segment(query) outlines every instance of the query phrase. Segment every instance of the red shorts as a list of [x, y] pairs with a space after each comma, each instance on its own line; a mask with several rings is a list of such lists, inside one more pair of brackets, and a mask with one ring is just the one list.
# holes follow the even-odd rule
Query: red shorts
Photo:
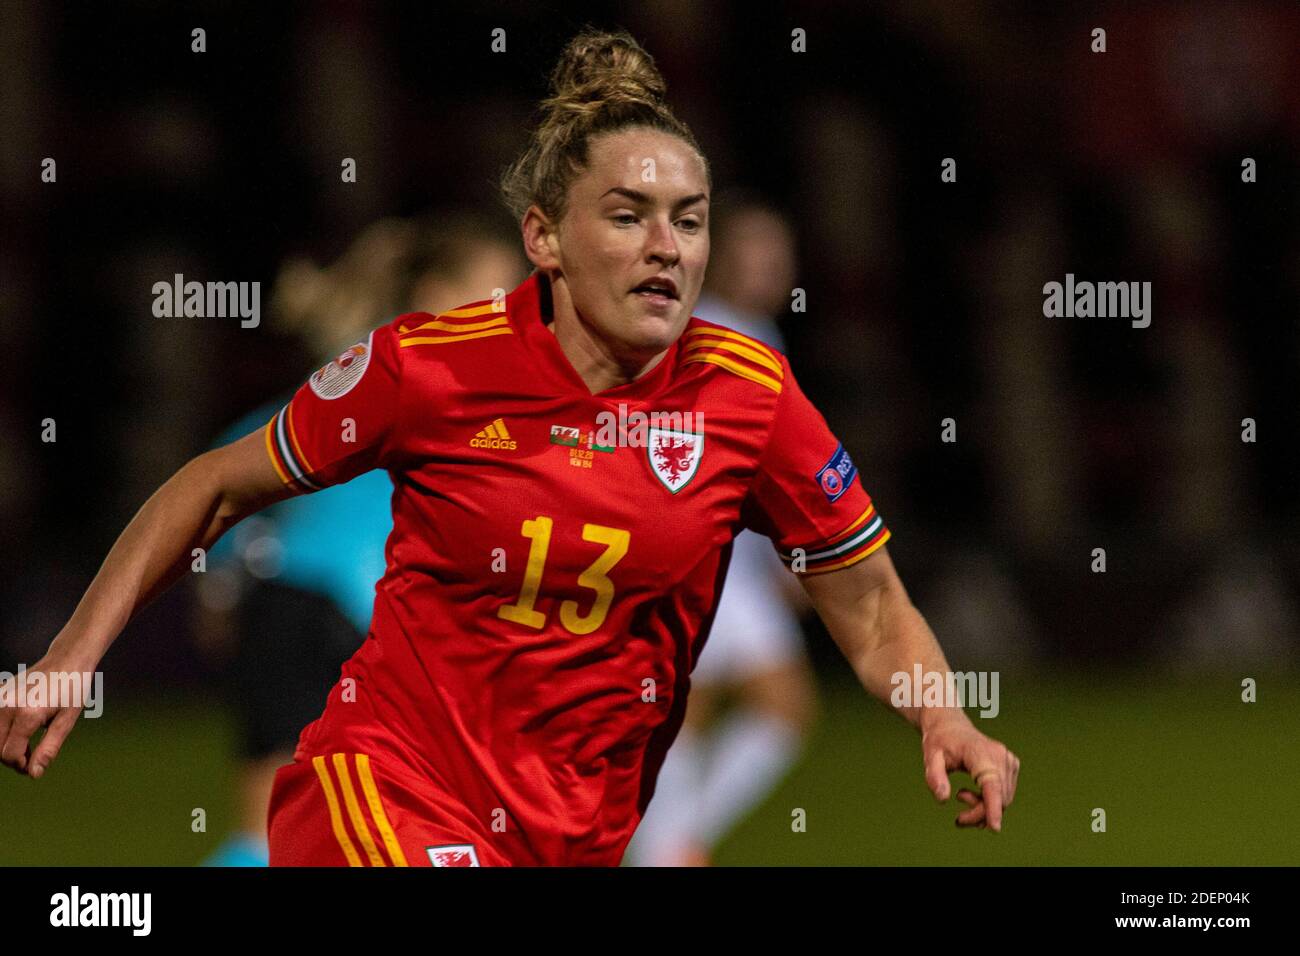
[[467, 866], [512, 865], [453, 802], [381, 758], [358, 753], [334, 753], [298, 760], [277, 770], [268, 808], [270, 866]]

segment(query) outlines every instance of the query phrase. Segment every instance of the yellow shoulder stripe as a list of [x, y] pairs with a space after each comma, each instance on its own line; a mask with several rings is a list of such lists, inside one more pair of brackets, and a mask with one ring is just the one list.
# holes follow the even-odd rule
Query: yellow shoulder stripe
[[782, 387], [781, 382], [765, 374], [752, 369], [724, 356], [711, 352], [705, 352], [684, 359], [682, 364], [702, 363], [710, 363], [724, 368], [741, 377], [757, 383], [780, 394]]
[[499, 314], [498, 317], [478, 322], [460, 323], [444, 322], [439, 317], [432, 320], [410, 328], [399, 328], [399, 334], [405, 334], [422, 330], [433, 330], [459, 332], [470, 332], [508, 324], [505, 314]]
[[479, 305], [468, 306], [455, 309], [439, 314], [440, 317], [453, 318], [470, 318], [495, 312], [500, 313], [504, 312], [497, 302], [489, 300]]
[[765, 344], [753, 338], [723, 327], [698, 327], [686, 330], [685, 337], [692, 338], [701, 336], [726, 339], [736, 341], [763, 353], [771, 360], [778, 361], [776, 354], [772, 349]]
[[398, 342], [401, 347], [425, 344], [443, 344], [498, 335], [506, 335], [513, 334], [513, 329], [507, 327], [497, 327], [475, 332], [427, 337], [423, 336], [403, 339]]
[[700, 349], [713, 348], [725, 350], [741, 356], [756, 364], [768, 369], [775, 373], [776, 377], [783, 379], [784, 373], [782, 366], [767, 354], [734, 341], [718, 338], [697, 337], [691, 340], [686, 351], [687, 355]]

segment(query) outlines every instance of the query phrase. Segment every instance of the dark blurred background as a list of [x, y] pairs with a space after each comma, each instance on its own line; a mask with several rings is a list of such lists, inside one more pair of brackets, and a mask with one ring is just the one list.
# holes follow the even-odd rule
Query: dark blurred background
[[[149, 494], [234, 419], [302, 380], [323, 360], [270, 321], [269, 288], [286, 258], [334, 261], [362, 229], [380, 217], [469, 208], [515, 229], [495, 193], [496, 173], [523, 148], [529, 118], [560, 47], [584, 22], [628, 28], [658, 60], [676, 111], [692, 126], [712, 164], [716, 188], [747, 187], [781, 206], [796, 228], [808, 311], [781, 318], [798, 379], [849, 449], [893, 533], [892, 558], [956, 666], [1157, 680], [1187, 672], [1225, 673], [1228, 699], [1243, 676], [1291, 672], [1300, 651], [1300, 394], [1300, 150], [1300, 4], [1207, 2], [1054, 4], [898, 0], [872, 3], [657, 2], [416, 4], [44, 3], [6, 2], [0, 46], [0, 346], [9, 363], [0, 383], [1, 670], [35, 660], [65, 622], [117, 536]], [[193, 587], [184, 582], [131, 623], [105, 662], [109, 692], [147, 700], [204, 693], [208, 675], [188, 633]], [[1120, 318], [1044, 318], [1042, 286], [1070, 272], [1079, 279], [1152, 282], [1153, 322], [1143, 330]], [[177, 273], [202, 281], [262, 281], [263, 320], [154, 318], [152, 285]], [[813, 655], [825, 680], [842, 682], [848, 670], [813, 624]], [[807, 53], [791, 53], [791, 29], [807, 30]], [[340, 182], [342, 158], [357, 160], [357, 182]], [[57, 160], [57, 183], [41, 182], [43, 158]], [[940, 182], [944, 158], [957, 159], [957, 182]], [[1106, 29], [1107, 52], [1090, 52], [1094, 27]], [[57, 421], [57, 443], [40, 441], [44, 418]], [[193, 28], [206, 29], [206, 53], [191, 52]], [[1107, 572], [1092, 573], [1093, 548], [1106, 549]], [[941, 442], [942, 419], [955, 419], [957, 442]], [[1241, 181], [1244, 158], [1256, 160], [1258, 182]], [[492, 29], [505, 30], [506, 52], [491, 52]], [[1242, 419], [1256, 421], [1257, 441], [1242, 442]]]

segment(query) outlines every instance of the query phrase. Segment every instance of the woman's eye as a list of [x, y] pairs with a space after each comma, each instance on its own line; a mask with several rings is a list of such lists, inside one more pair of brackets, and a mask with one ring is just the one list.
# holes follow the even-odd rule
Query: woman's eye
[[616, 222], [631, 224], [637, 220], [634, 214], [620, 214], [615, 217]]
[[692, 219], [681, 220], [680, 225], [689, 230], [694, 231], [700, 228], [700, 222]]

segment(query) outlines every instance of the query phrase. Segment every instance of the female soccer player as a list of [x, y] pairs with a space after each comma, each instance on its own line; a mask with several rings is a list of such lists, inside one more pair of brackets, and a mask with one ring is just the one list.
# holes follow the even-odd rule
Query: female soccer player
[[[530, 146], [502, 181], [535, 271], [513, 292], [437, 315], [399, 315], [314, 374], [262, 430], [191, 460], [155, 493], [128, 526], [38, 669], [92, 671], [130, 616], [188, 569], [192, 547], [208, 547], [236, 522], [275, 501], [384, 468], [393, 476], [393, 525], [369, 634], [274, 784], [269, 816], [271, 864], [400, 865], [617, 864], [654, 791], [655, 777], [682, 720], [691, 669], [707, 637], [735, 534], [747, 526], [772, 538], [867, 690], [887, 701], [895, 673], [948, 672], [942, 652], [899, 581], [884, 546], [889, 536], [846, 452], [800, 390], [783, 355], [751, 338], [691, 317], [708, 261], [710, 170], [692, 134], [669, 110], [654, 62], [629, 35], [583, 31], [564, 50]], [[1016, 786], [1018, 760], [1005, 746], [980, 734], [958, 707], [897, 708], [921, 732], [926, 781], [939, 800], [949, 799], [948, 770], [971, 772], [980, 792], [963, 790], [958, 824], [999, 828]], [[0, 712], [0, 760], [37, 778], [53, 760], [79, 714], [73, 709], [7, 707]], [[50, 725], [33, 752], [32, 734]]]

